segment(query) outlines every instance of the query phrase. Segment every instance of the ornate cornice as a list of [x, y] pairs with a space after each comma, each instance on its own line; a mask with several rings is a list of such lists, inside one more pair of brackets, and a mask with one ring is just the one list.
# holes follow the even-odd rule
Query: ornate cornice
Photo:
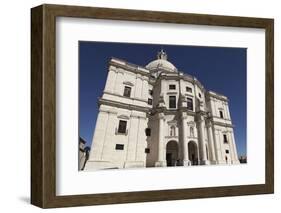
[[130, 86], [134, 86], [134, 84], [132, 82], [128, 81], [124, 81], [123, 84]]
[[169, 91], [165, 93], [168, 95], [176, 95], [180, 93], [176, 91], [175, 91]]
[[172, 125], [177, 127], [177, 125], [178, 121], [176, 120], [170, 120], [172, 121], [168, 121], [167, 124]]
[[147, 118], [139, 115], [133, 114], [131, 114], [130, 117], [140, 119], [146, 120]]
[[125, 115], [122, 114], [122, 115], [117, 116], [118, 119], [122, 119], [129, 120], [129, 116]]
[[118, 102], [110, 100], [102, 99], [103, 98], [99, 99], [98, 103], [100, 104], [98, 105], [106, 105], [110, 106], [117, 107], [130, 110], [133, 110], [145, 112], [149, 112], [150, 108], [146, 107], [139, 106], [128, 104]]
[[219, 122], [213, 121], [213, 125], [219, 125], [217, 126], [228, 127], [233, 128], [236, 127], [232, 124], [230, 124]]
[[117, 115], [118, 114], [116, 110], [108, 109], [104, 109], [100, 108], [99, 111], [99, 112], [104, 113], [116, 114]]
[[150, 74], [149, 70], [146, 69], [140, 66], [135, 65], [119, 59], [114, 59], [114, 58], [109, 61], [109, 65], [114, 66], [119, 68], [123, 68], [124, 70], [132, 72], [138, 74], [144, 75], [148, 77], [150, 76]]
[[157, 79], [162, 80], [182, 80], [187, 81], [193, 84], [195, 84], [204, 92], [205, 92], [205, 88], [204, 87], [199, 81], [197, 78], [190, 75], [186, 74], [182, 72], [176, 73], [168, 73], [164, 72], [166, 73], [161, 73]]
[[127, 99], [141, 101], [147, 103], [147, 100], [142, 99], [138, 98], [128, 97], [118, 94], [113, 93], [106, 91], [105, 91], [102, 93], [115, 96], [120, 97]]
[[209, 100], [213, 98], [223, 101], [224, 101], [228, 102], [228, 98], [225, 96], [218, 93], [212, 91], [208, 91], [207, 93], [206, 91], [206, 96], [207, 100]]

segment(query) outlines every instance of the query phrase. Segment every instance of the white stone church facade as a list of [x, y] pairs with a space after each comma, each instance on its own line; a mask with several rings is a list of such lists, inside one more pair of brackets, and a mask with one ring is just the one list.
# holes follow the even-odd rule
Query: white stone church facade
[[99, 110], [89, 158], [85, 166], [85, 170], [90, 170], [116, 168], [183, 166], [219, 164], [239, 164], [232, 124], [227, 97], [214, 92], [205, 90], [202, 84], [194, 77], [181, 72], [171, 63], [167, 59], [167, 55], [162, 49], [158, 54], [156, 59], [144, 67], [132, 64], [120, 59], [112, 58], [109, 63], [108, 74], [103, 94], [99, 101]]

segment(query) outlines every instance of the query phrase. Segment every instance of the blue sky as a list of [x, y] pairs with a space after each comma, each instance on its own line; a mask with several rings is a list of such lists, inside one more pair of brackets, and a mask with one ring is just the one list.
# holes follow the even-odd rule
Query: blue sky
[[246, 64], [247, 50], [243, 48], [208, 47], [198, 46], [187, 46], [139, 44], [125, 43], [95, 42], [79, 41], [79, 135], [87, 141], [87, 145], [91, 146], [92, 139], [98, 111], [98, 99], [102, 94], [104, 88], [107, 75], [108, 62], [111, 57], [116, 57], [141, 66], [144, 66], [156, 58], [157, 52], [162, 48], [167, 52], [169, 61], [175, 65], [182, 72], [195, 76], [204, 86], [207, 90], [211, 90], [222, 94], [228, 97], [232, 121], [235, 126], [234, 130], [238, 153], [238, 155], [246, 155], [246, 149]]

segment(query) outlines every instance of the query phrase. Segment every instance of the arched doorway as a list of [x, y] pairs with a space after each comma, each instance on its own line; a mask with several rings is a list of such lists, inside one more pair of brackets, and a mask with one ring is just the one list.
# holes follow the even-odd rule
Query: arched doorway
[[198, 165], [198, 154], [197, 145], [194, 141], [190, 141], [188, 144], [188, 149], [189, 159], [191, 163], [191, 165]]
[[167, 166], [177, 166], [178, 162], [178, 145], [176, 141], [169, 141], [166, 146], [166, 158]]

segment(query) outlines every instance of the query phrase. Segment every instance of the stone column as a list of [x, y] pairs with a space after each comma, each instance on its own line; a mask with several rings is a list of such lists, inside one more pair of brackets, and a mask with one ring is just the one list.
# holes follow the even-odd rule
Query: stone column
[[212, 115], [215, 116], [219, 116], [217, 111], [216, 100], [215, 99], [211, 97], [210, 99], [212, 111]]
[[166, 80], [165, 79], [161, 79], [161, 93], [165, 94], [166, 93], [167, 87]]
[[143, 81], [142, 80], [142, 76], [139, 74], [137, 74], [136, 77], [135, 86], [134, 91], [135, 89], [134, 94], [134, 96], [132, 97], [140, 99], [143, 97], [141, 97], [142, 93], [142, 85]]
[[156, 163], [155, 164], [156, 167], [159, 167], [166, 166], [166, 160], [164, 158], [164, 115], [163, 113], [159, 113], [158, 117], [159, 121], [158, 142], [158, 158]]
[[213, 134], [214, 144], [214, 149], [216, 157], [216, 164], [219, 164], [221, 160], [221, 158], [220, 147], [218, 143], [219, 143], [219, 138], [218, 134], [219, 134], [217, 130], [214, 130], [216, 129], [212, 127], [211, 129]]
[[211, 121], [208, 121], [207, 129], [208, 135], [208, 141], [210, 153], [211, 154], [210, 158], [213, 164], [217, 163], [216, 162], [216, 159], [214, 147], [214, 138], [212, 129], [212, 125]]
[[96, 123], [95, 131], [93, 137], [90, 153], [89, 158], [89, 160], [102, 160], [102, 154], [105, 141], [106, 134], [106, 130], [108, 123], [109, 116], [109, 112], [101, 110], [100, 108], [98, 115]]
[[191, 165], [191, 162], [189, 160], [188, 145], [187, 136], [187, 117], [186, 113], [182, 113], [182, 140], [183, 156], [183, 166], [187, 166]]
[[215, 105], [214, 100], [211, 96], [210, 99], [211, 112], [213, 116], [217, 116]]
[[226, 102], [225, 105], [226, 111], [228, 115], [228, 119], [231, 120], [230, 112], [229, 109], [228, 102]]
[[146, 143], [147, 137], [144, 130], [143, 132], [143, 130], [147, 128], [147, 121], [146, 117], [139, 117], [139, 124], [137, 138], [136, 155], [136, 161], [141, 162], [143, 162], [143, 166], [145, 166], [146, 160], [146, 155], [143, 154], [145, 149], [147, 146], [147, 141]]
[[127, 151], [126, 162], [125, 167], [130, 167], [130, 164], [136, 160], [136, 149], [138, 137], [137, 132], [138, 134], [139, 124], [139, 119], [137, 116], [133, 115], [131, 115], [130, 122], [128, 128], [129, 129], [131, 125], [134, 129], [134, 131], [129, 131], [127, 147]]
[[230, 133], [229, 131], [227, 134], [227, 135], [229, 147], [229, 154], [231, 159], [230, 160], [231, 164], [233, 164], [235, 160], [235, 155], [233, 146], [231, 140], [233, 140], [229, 138], [231, 138]]
[[199, 122], [199, 134], [200, 132], [199, 141], [200, 157], [200, 164], [204, 165], [209, 164], [209, 161], [207, 159], [207, 155], [205, 145], [205, 134], [204, 127], [205, 129], [204, 120], [204, 116], [202, 115], [200, 115]]
[[166, 101], [168, 100], [166, 96], [167, 88], [166, 80], [165, 79], [161, 79], [161, 82], [160, 95], [163, 99], [164, 103], [167, 103], [167, 106], [169, 106], [168, 102]]
[[124, 76], [123, 76], [124, 74], [122, 70], [121, 69], [117, 69], [117, 75], [115, 81], [114, 92], [112, 93], [116, 94], [121, 95], [123, 96], [124, 88], [123, 79], [124, 81]]
[[233, 163], [238, 164], [240, 163], [238, 157], [238, 153], [237, 152], [234, 136], [234, 134], [231, 130], [230, 134], [231, 138], [231, 142], [230, 142], [232, 146], [233, 150], [234, 157], [233, 162]]
[[105, 87], [104, 92], [114, 93], [115, 83], [117, 75], [116, 72], [116, 68], [111, 66], [110, 67], [108, 73], [108, 74]]
[[224, 141], [223, 134], [222, 130], [217, 130], [218, 132], [218, 138], [217, 143], [219, 147], [219, 151], [218, 152], [221, 158], [219, 164], [224, 164], [226, 163], [225, 158], [225, 154], [224, 145], [223, 147], [224, 142], [222, 141]]
[[149, 86], [148, 82], [148, 78], [145, 76], [142, 77], [143, 81], [143, 85], [142, 88], [141, 99], [146, 100], [148, 99], [148, 92], [149, 88], [148, 84]]

